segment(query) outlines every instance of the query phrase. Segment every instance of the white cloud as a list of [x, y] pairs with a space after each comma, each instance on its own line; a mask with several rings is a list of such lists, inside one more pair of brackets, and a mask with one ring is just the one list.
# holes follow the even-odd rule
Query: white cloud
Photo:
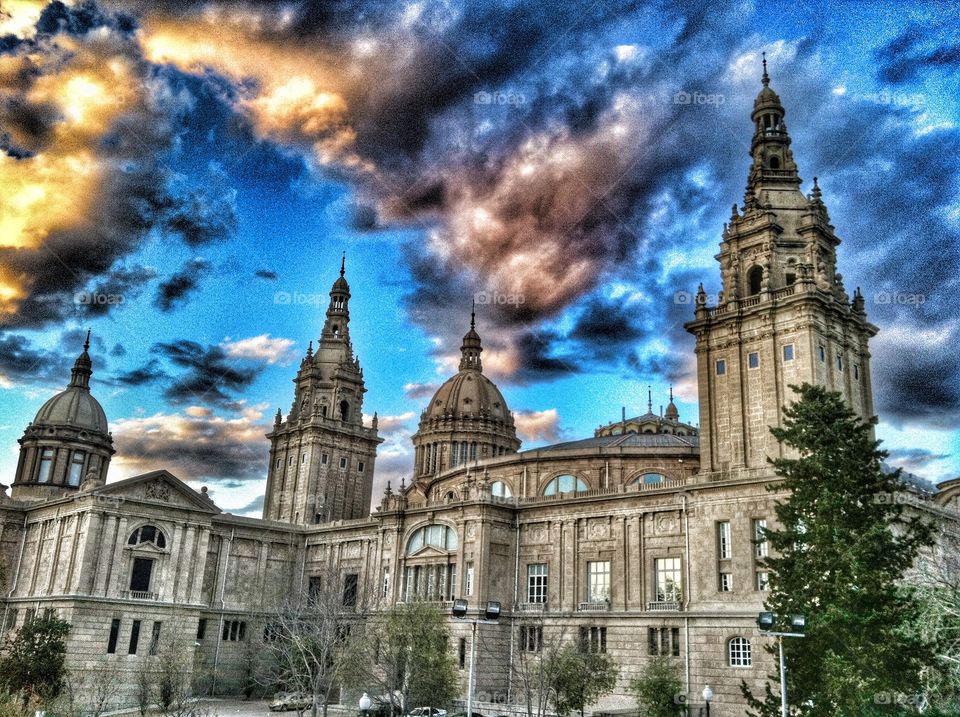
[[220, 345], [229, 357], [253, 360], [272, 365], [277, 364], [284, 366], [293, 363], [297, 357], [294, 340], [283, 338], [274, 338], [267, 334], [262, 334], [257, 336], [236, 340], [226, 339]]

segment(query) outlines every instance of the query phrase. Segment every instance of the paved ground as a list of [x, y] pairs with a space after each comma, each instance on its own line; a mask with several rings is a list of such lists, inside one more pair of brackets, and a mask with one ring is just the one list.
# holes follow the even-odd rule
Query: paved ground
[[[298, 717], [297, 712], [292, 711], [273, 713], [268, 710], [269, 700], [216, 699], [205, 699], [200, 701], [219, 717], [264, 717], [271, 714], [275, 717]], [[356, 717], [356, 712], [330, 707], [328, 711], [328, 717]], [[304, 717], [309, 717], [310, 711], [304, 712]], [[322, 717], [322, 711], [318, 711], [318, 717]]]

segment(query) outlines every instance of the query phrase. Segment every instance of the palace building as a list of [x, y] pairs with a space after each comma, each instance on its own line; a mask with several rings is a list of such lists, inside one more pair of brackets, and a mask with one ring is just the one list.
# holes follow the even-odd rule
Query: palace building
[[[626, 684], [657, 654], [675, 661], [692, 704], [707, 683], [716, 692], [712, 715], [743, 715], [741, 680], [758, 689], [775, 669], [755, 622], [767, 589], [762, 531], [774, 519], [775, 481], [766, 457], [782, 454], [768, 427], [779, 425], [793, 384], [811, 382], [839, 391], [862, 417], [873, 416], [869, 342], [878, 329], [869, 323], [859, 290], [850, 297], [837, 270], [837, 238], [817, 184], [804, 196], [781, 103], [765, 75], [754, 105], [750, 168], [744, 202], [734, 205], [717, 254], [723, 293], [711, 307], [701, 286], [687, 329], [696, 339], [699, 417], [681, 417], [671, 397], [665, 412], [629, 417], [603, 424], [590, 437], [523, 451], [504, 395], [482, 371], [482, 340], [471, 319], [458, 369], [421, 410], [409, 483], [389, 487], [370, 512], [378, 437], [377, 421], [363, 425], [364, 375], [350, 339], [350, 288], [342, 265], [315, 349], [310, 343], [294, 379], [293, 401], [287, 414], [279, 412], [263, 446], [270, 455], [262, 520], [232, 515], [164, 469], [108, 483], [113, 444], [106, 415], [91, 391], [92, 362], [84, 346], [66, 389], [43, 404], [24, 432], [9, 495], [0, 496], [0, 555], [6, 567], [2, 627], [6, 633], [46, 609], [70, 621], [69, 666], [111, 672], [123, 687], [122, 701], [133, 702], [137, 672], [165, 640], [180, 640], [209, 677], [207, 688], [220, 695], [240, 690], [244, 660], [281, 597], [304, 592], [312, 576], [334, 572], [343, 583], [345, 603], [359, 600], [375, 609], [414, 599], [432, 600], [447, 612], [453, 598], [466, 597], [472, 611], [499, 600], [503, 617], [480, 631], [478, 695], [500, 712], [523, 700], [514, 667], [554, 636], [613, 654], [621, 668], [617, 689], [599, 707], [631, 706]], [[905, 484], [904, 500], [956, 532], [960, 518], [959, 479], [936, 488]], [[452, 649], [464, 665], [469, 626], [451, 619]]]

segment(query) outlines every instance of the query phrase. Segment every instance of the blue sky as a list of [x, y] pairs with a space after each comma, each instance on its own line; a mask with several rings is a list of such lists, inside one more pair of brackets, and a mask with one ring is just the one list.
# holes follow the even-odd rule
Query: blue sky
[[93, 329], [94, 391], [108, 413], [118, 450], [111, 479], [162, 466], [210, 490], [225, 510], [256, 512], [266, 470], [266, 429], [278, 407], [289, 410], [294, 372], [309, 340], [319, 335], [329, 289], [344, 251], [353, 295], [351, 333], [367, 379], [366, 413], [378, 412], [386, 439], [378, 459], [378, 487], [410, 470], [409, 436], [430, 389], [452, 373], [475, 297], [487, 371], [503, 389], [527, 446], [591, 434], [596, 425], [645, 410], [648, 384], [657, 410], [673, 384], [683, 418], [696, 423], [692, 341], [681, 328], [690, 313], [677, 293], [720, 286], [714, 256], [731, 203], [742, 200], [761, 52], [766, 52], [807, 192], [817, 175], [841, 244], [838, 261], [848, 289], [861, 285], [880, 334], [871, 346], [879, 431], [895, 463], [936, 482], [960, 474], [960, 361], [956, 353], [960, 232], [958, 26], [947, 4], [889, 3], [580, 3], [342, 2], [119, 2], [49, 3], [0, 1], [0, 420], [0, 483], [12, 481], [19, 435], [44, 400], [64, 385], [86, 328]]

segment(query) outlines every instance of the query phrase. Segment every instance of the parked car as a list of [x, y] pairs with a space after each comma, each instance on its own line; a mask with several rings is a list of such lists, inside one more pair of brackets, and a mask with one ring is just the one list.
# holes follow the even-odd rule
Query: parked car
[[447, 717], [447, 711], [443, 709], [428, 707], [418, 707], [410, 710], [406, 717]]
[[311, 708], [313, 703], [313, 698], [310, 694], [295, 692], [281, 692], [276, 694], [269, 707], [270, 710], [276, 712], [294, 710], [300, 712]]

